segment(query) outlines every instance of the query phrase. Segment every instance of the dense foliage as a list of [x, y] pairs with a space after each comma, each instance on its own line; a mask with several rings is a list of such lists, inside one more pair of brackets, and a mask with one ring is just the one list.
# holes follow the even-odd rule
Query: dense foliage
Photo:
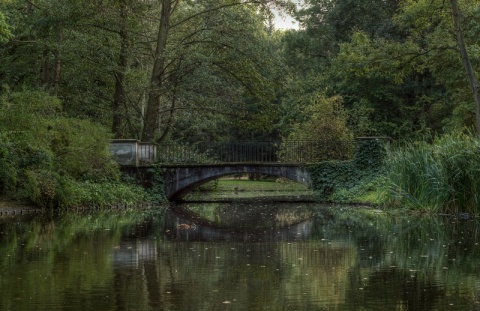
[[347, 161], [328, 161], [313, 165], [308, 166], [312, 181], [312, 187], [316, 192], [319, 200], [326, 201], [349, 202], [357, 202], [362, 201], [371, 203], [378, 202], [378, 198], [366, 197], [379, 188], [380, 184], [384, 178], [384, 163], [386, 154], [389, 144], [389, 140], [385, 138], [356, 139], [355, 146], [354, 159]]
[[[341, 96], [349, 117], [349, 126], [356, 136], [389, 136], [395, 139], [420, 139], [427, 133], [442, 133], [475, 125], [475, 105], [457, 47], [450, 5], [442, 0], [399, 1], [339, 0], [333, 1], [307, 0], [308, 5], [300, 10], [298, 14], [303, 28], [297, 31], [290, 31], [285, 34], [285, 61], [289, 65], [294, 83], [303, 87], [286, 95], [287, 109], [301, 108], [291, 104], [299, 95], [306, 96], [320, 90], [328, 96]], [[461, 27], [473, 69], [478, 69], [480, 57], [478, 46], [480, 10], [478, 2], [460, 0]]]
[[108, 149], [110, 133], [104, 128], [89, 121], [63, 116], [61, 103], [58, 98], [39, 91], [25, 91], [21, 92], [9, 92], [0, 98], [0, 195], [6, 195], [15, 199], [26, 200], [42, 208], [70, 208], [80, 206], [106, 206], [117, 203], [127, 203], [137, 201], [145, 195], [144, 191], [136, 187], [120, 183], [120, 175], [117, 164], [111, 159]]
[[[27, 86], [31, 89], [40, 88], [63, 99], [65, 112], [70, 116], [85, 118], [111, 128], [115, 137], [160, 141], [267, 139], [304, 135], [301, 130], [303, 124], [318, 123], [318, 103], [323, 99], [342, 103], [349, 130], [357, 136], [382, 135], [400, 139], [421, 137], [426, 133], [443, 133], [466, 126], [473, 127], [475, 121], [473, 99], [457, 47], [450, 5], [440, 0], [394, 1], [309, 0], [295, 12], [301, 29], [282, 31], [272, 29], [265, 5], [271, 2], [284, 7], [288, 1], [261, 1], [256, 4], [242, 3], [234, 0], [210, 1], [125, 1], [91, 0], [84, 3], [68, 0], [45, 0], [27, 1], [2, 1], [0, 20], [0, 81], [16, 92]], [[478, 69], [479, 3], [459, 0], [460, 24], [472, 67]], [[328, 120], [321, 120], [321, 127], [332, 126]]]

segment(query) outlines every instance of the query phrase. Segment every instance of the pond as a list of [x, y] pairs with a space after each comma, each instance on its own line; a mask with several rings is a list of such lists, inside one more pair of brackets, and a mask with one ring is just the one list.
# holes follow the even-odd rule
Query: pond
[[0, 218], [0, 310], [297, 310], [480, 310], [480, 248], [478, 238], [479, 222], [475, 219], [459, 219], [452, 217], [419, 217], [395, 214], [380, 210], [304, 203], [235, 202], [231, 203], [193, 203], [158, 207], [150, 210], [94, 213], [36, 217], [30, 216]]

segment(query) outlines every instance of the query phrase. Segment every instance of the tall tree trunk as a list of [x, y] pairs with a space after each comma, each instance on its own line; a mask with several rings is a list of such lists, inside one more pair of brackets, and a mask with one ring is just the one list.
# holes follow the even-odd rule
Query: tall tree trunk
[[166, 123], [164, 132], [162, 133], [160, 137], [157, 141], [160, 142], [170, 133], [172, 127], [174, 114], [175, 114], [176, 98], [176, 94], [174, 91], [171, 102], [170, 111], [168, 119]]
[[460, 25], [460, 13], [457, 0], [450, 0], [451, 6], [452, 15], [453, 19], [457, 43], [465, 70], [469, 83], [471, 89], [473, 94], [475, 105], [475, 118], [476, 132], [478, 137], [480, 137], [480, 90], [478, 82], [475, 76], [474, 70], [470, 60], [466, 46], [462, 29]]
[[47, 86], [49, 85], [50, 79], [50, 63], [49, 59], [50, 49], [47, 47], [45, 47], [43, 51], [43, 61], [41, 73], [41, 84], [46, 87]]
[[125, 106], [125, 77], [128, 66], [128, 57], [129, 41], [127, 29], [127, 16], [125, 4], [123, 0], [121, 3], [120, 15], [121, 19], [121, 28], [119, 33], [120, 37], [120, 53], [117, 65], [117, 69], [114, 75], [115, 79], [115, 91], [112, 106], [113, 119], [112, 122], [112, 131], [115, 138], [122, 138], [123, 134], [123, 121], [122, 110]]
[[162, 0], [162, 6], [155, 55], [154, 65], [152, 71], [147, 102], [147, 107], [144, 119], [144, 126], [141, 139], [143, 141], [153, 142], [155, 139], [155, 135], [159, 127], [160, 98], [162, 93], [162, 84], [164, 76], [165, 58], [165, 52], [169, 30], [170, 24], [170, 17], [172, 9], [172, 2], [175, 0]]
[[59, 84], [60, 84], [61, 68], [62, 63], [61, 59], [60, 46], [62, 44], [63, 38], [63, 29], [61, 25], [59, 25], [57, 30], [56, 41], [56, 45], [54, 53], [54, 67], [52, 80], [51, 84], [56, 96], [58, 94]]
[[[61, 58], [60, 47], [62, 43], [63, 39], [63, 30], [61, 25], [57, 25], [57, 28], [55, 34], [55, 44], [52, 48], [47, 42], [47, 45], [43, 51], [43, 63], [42, 68], [41, 81], [42, 85], [49, 87], [53, 92], [57, 95], [60, 82], [61, 70]], [[53, 64], [51, 59], [50, 55], [53, 55]]]

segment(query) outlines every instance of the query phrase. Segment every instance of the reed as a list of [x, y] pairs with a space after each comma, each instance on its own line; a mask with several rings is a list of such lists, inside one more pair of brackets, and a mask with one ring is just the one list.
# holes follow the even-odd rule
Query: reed
[[435, 138], [432, 144], [421, 142], [409, 143], [402, 147], [389, 152], [386, 163], [387, 183], [386, 201], [390, 204], [398, 205], [428, 213], [462, 213], [479, 214], [480, 210], [479, 194], [480, 186], [480, 144], [477, 138], [469, 134], [457, 133]]

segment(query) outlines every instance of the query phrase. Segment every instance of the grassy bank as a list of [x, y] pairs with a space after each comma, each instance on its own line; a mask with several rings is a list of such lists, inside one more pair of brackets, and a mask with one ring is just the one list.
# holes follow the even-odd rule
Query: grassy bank
[[285, 192], [304, 191], [308, 190], [306, 186], [302, 184], [295, 182], [284, 180], [283, 179], [277, 180], [259, 180], [237, 179], [219, 179], [217, 187], [216, 185], [218, 191], [272, 191]]
[[370, 182], [363, 184], [360, 182], [358, 186], [350, 189], [343, 188], [339, 188], [327, 199], [321, 199], [318, 192], [299, 183], [283, 179], [276, 180], [272, 179], [264, 180], [254, 180], [242, 179], [225, 178], [210, 182], [202, 186], [190, 195], [187, 199], [196, 199], [200, 198], [207, 199], [213, 197], [215, 199], [248, 198], [271, 197], [293, 197], [327, 202], [338, 203], [345, 203], [375, 205], [379, 204], [379, 198], [376, 183]]
[[283, 179], [250, 180], [247, 178], [236, 178], [226, 177], [207, 183], [188, 195], [187, 200], [223, 200], [252, 199], [270, 199], [274, 198], [280, 200], [288, 198], [307, 199], [312, 197], [312, 190], [299, 183]]

